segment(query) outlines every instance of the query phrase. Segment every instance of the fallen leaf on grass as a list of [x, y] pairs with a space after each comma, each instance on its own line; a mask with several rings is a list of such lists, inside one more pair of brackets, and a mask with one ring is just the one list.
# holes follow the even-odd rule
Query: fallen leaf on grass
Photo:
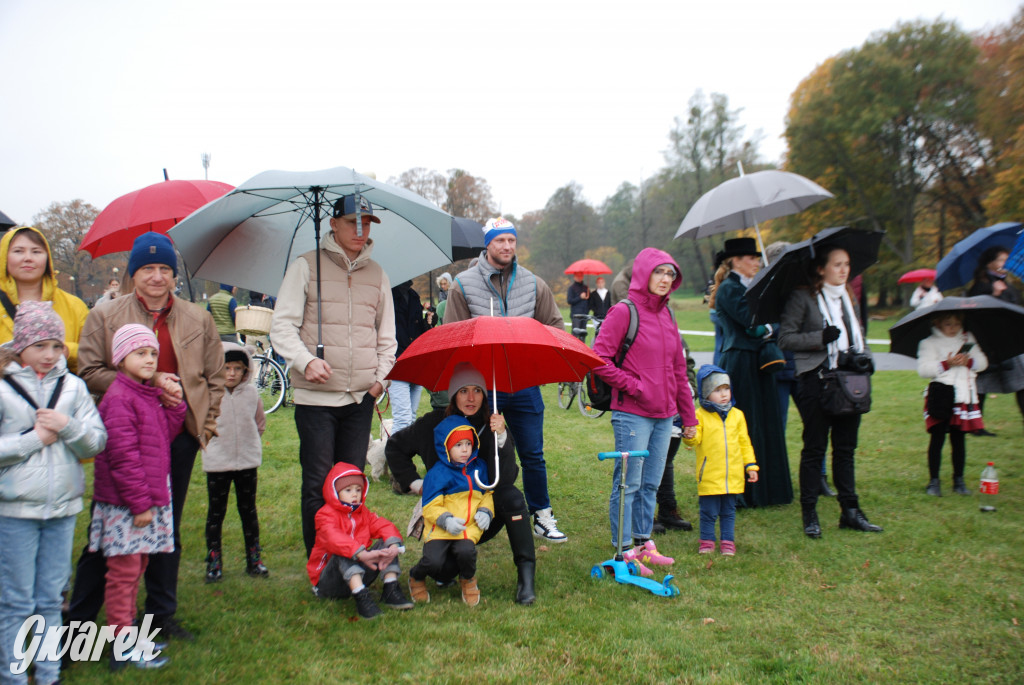
[[715, 619], [708, 617], [706, 617], [701, 619], [702, 624], [705, 625], [715, 623]]
[[543, 552], [547, 552], [551, 550], [550, 549], [547, 545], [542, 545], [537, 548], [537, 551]]
[[867, 560], [862, 566], [862, 568], [866, 569], [870, 567], [870, 560]]
[[713, 567], [714, 563], [714, 562], [709, 560], [706, 565], [704, 569], [709, 570]]
[[836, 585], [822, 584], [818, 588], [822, 590], [827, 590], [834, 589], [837, 587]]
[[1012, 622], [1014, 626], [1018, 626], [1020, 625], [1018, 619], [1016, 618], [1012, 618]]

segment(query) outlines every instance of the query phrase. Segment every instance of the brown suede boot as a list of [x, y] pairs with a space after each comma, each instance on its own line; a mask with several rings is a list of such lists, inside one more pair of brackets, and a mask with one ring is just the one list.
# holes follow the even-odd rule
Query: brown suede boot
[[430, 596], [425, 581], [415, 579], [409, 576], [409, 584], [410, 598], [417, 603], [428, 603], [430, 600]]
[[476, 577], [468, 579], [459, 578], [462, 594], [462, 598], [465, 603], [470, 606], [476, 606], [480, 600], [480, 592], [477, 584]]

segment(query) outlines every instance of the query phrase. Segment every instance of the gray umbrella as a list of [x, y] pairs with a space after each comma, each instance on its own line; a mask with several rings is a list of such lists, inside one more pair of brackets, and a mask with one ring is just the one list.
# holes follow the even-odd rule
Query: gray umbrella
[[[392, 283], [400, 283], [451, 261], [451, 216], [413, 192], [364, 176], [344, 167], [311, 172], [268, 171], [255, 176], [222, 197], [193, 212], [168, 232], [189, 271], [196, 277], [234, 285], [269, 294], [277, 294], [287, 266], [300, 254], [316, 249], [334, 203], [342, 196], [357, 194], [371, 204], [374, 215], [382, 220], [372, 228], [373, 259], [381, 265]], [[319, 309], [320, 295], [319, 272], [317, 268], [317, 297]]]
[[764, 249], [759, 230], [758, 222], [797, 213], [819, 201], [833, 197], [831, 193], [811, 180], [794, 173], [776, 170], [769, 170], [743, 175], [741, 167], [741, 176], [726, 181], [701, 196], [690, 209], [676, 233], [675, 238], [688, 236], [694, 239], [731, 231], [755, 227], [762, 254]]
[[4, 212], [0, 211], [0, 233], [4, 232], [8, 230], [13, 227], [19, 224], [7, 215]]

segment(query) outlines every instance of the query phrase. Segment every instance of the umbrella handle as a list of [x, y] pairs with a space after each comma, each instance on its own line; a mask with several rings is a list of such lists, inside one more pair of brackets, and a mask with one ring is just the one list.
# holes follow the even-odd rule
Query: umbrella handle
[[[474, 477], [478, 486], [484, 490], [494, 490], [500, 479], [500, 459], [498, 441], [498, 435], [492, 431], [494, 439], [495, 461], [495, 478], [492, 484], [485, 484], [480, 480], [478, 471], [474, 473]], [[496, 382], [496, 372], [492, 365], [492, 401], [494, 413], [497, 413]]]

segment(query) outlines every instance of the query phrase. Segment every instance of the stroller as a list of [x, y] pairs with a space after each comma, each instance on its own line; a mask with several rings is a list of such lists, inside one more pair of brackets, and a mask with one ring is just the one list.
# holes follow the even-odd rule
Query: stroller
[[626, 561], [622, 555], [623, 539], [623, 523], [625, 502], [626, 478], [629, 458], [644, 458], [648, 456], [648, 451], [615, 452], [603, 452], [598, 454], [598, 460], [613, 459], [622, 459], [619, 483], [618, 537], [615, 556], [592, 567], [590, 574], [593, 579], [602, 579], [606, 573], [611, 574], [618, 583], [635, 585], [660, 596], [669, 597], [681, 594], [680, 590], [672, 581], [674, 576], [670, 574], [665, 576], [661, 583], [650, 579], [641, 577], [639, 568], [634, 561]]

